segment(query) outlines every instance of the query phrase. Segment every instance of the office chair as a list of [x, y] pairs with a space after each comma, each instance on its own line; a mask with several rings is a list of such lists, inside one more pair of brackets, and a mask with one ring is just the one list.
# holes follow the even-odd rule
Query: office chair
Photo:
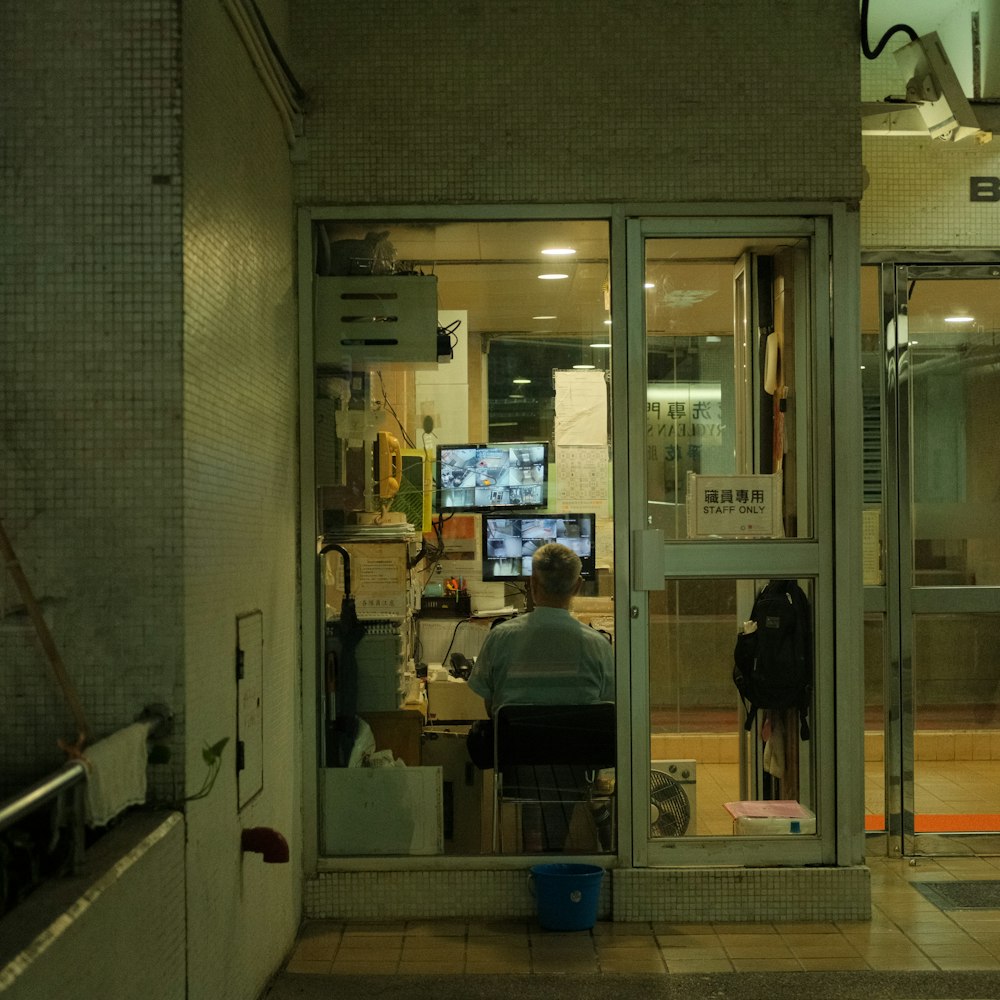
[[[503, 705], [494, 715], [494, 771], [493, 850], [498, 853], [502, 847], [501, 809], [504, 804], [537, 805], [551, 827], [562, 828], [563, 841], [575, 804], [582, 802], [590, 803], [598, 850], [610, 850], [614, 789], [597, 791], [595, 786], [598, 770], [615, 767], [616, 753], [615, 708], [611, 702], [582, 705]], [[593, 815], [594, 809], [605, 809], [608, 822], [599, 825]], [[562, 842], [549, 848], [562, 851]]]

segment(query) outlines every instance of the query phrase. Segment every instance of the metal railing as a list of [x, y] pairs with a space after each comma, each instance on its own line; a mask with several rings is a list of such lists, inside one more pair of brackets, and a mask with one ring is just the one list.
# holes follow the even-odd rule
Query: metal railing
[[[19, 822], [49, 803], [68, 795], [72, 796], [69, 820], [72, 842], [70, 857], [71, 873], [76, 873], [82, 863], [85, 844], [84, 782], [87, 776], [87, 765], [83, 759], [75, 759], [65, 763], [62, 767], [36, 782], [19, 794], [0, 803], [0, 833]], [[172, 726], [172, 715], [166, 706], [154, 705], [145, 707], [137, 721], [147, 726], [148, 738], [163, 738], [169, 734]]]

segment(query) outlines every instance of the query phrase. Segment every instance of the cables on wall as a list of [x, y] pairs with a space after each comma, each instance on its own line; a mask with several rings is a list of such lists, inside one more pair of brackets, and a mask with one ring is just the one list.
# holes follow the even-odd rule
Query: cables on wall
[[287, 142], [293, 149], [302, 133], [302, 119], [305, 94], [292, 73], [254, 0], [221, 0], [223, 5], [239, 35], [255, 69], [279, 115]]
[[876, 59], [881, 53], [892, 36], [898, 32], [904, 32], [911, 41], [916, 41], [918, 36], [915, 30], [907, 24], [897, 23], [886, 30], [874, 49], [870, 48], [868, 33], [868, 16], [869, 0], [862, 0], [861, 11], [861, 45], [864, 56], [870, 60]]

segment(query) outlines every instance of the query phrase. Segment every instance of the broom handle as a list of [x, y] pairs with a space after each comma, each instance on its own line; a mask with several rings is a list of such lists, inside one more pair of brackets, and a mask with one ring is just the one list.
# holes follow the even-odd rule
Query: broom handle
[[78, 743], [76, 749], [82, 749], [83, 745], [89, 737], [89, 727], [77, 693], [72, 681], [68, 674], [40, 608], [34, 596], [26, 576], [17, 558], [9, 539], [0, 521], [0, 546], [6, 566], [18, 589], [35, 627], [39, 639], [77, 726], [78, 734]]

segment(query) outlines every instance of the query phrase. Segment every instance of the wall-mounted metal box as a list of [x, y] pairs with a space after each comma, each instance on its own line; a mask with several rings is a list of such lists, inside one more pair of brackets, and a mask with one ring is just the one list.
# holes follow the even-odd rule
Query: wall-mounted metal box
[[391, 362], [424, 363], [436, 366], [438, 359], [437, 326], [437, 278], [432, 275], [366, 275], [362, 276], [315, 276], [314, 319], [316, 365], [339, 364], [349, 359], [358, 363]]

